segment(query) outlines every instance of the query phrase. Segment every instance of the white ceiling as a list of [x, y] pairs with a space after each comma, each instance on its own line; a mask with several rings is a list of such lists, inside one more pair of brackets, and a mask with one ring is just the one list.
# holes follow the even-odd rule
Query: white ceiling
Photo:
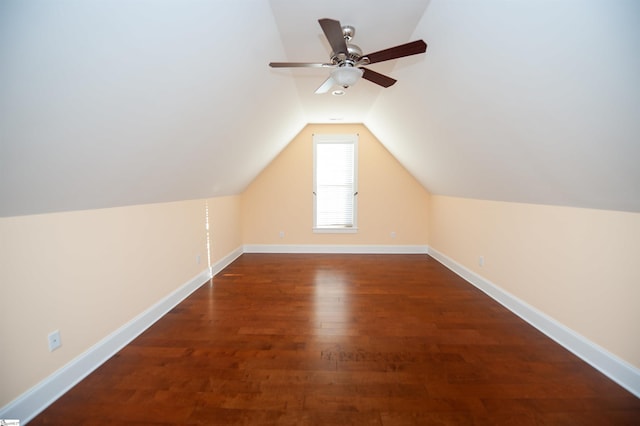
[[[482, 0], [374, 0], [305, 2], [286, 0], [154, 0], [70, 1], [3, 0], [0, 4], [0, 216], [7, 216], [200, 198], [240, 193], [308, 122], [364, 122], [425, 187], [434, 193], [477, 198], [640, 212], [640, 13], [640, 2], [633, 0]], [[327, 61], [330, 49], [316, 20], [327, 16], [356, 27], [355, 43], [367, 53], [418, 39], [428, 42], [427, 54], [369, 66], [399, 80], [395, 86], [385, 89], [363, 80], [341, 97], [312, 94], [328, 75], [328, 69], [269, 69], [268, 61]]]

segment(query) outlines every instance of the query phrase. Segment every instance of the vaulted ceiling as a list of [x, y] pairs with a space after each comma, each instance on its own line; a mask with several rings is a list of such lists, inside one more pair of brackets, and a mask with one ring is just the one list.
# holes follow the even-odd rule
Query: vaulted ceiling
[[[308, 122], [363, 122], [389, 150], [430, 192], [454, 196], [640, 212], [640, 2], [633, 0], [514, 1], [510, 0], [327, 0], [319, 2], [280, 0], [162, 0], [60, 1], [8, 0], [0, 1], [0, 216], [7, 216], [190, 199], [240, 193]], [[328, 69], [270, 69], [269, 61], [327, 61], [330, 49], [317, 20], [328, 16], [356, 28], [355, 43], [368, 53], [421, 38], [428, 43], [427, 53], [369, 66], [399, 81], [385, 90], [367, 81], [358, 82], [341, 97], [312, 94], [328, 75]]]

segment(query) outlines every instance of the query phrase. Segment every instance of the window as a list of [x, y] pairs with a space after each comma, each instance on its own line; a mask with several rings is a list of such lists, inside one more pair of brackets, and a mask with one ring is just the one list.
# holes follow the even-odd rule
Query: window
[[314, 149], [314, 180], [313, 184], [314, 204], [314, 232], [357, 232], [357, 226], [357, 150], [358, 134], [335, 135], [314, 135], [313, 143]]

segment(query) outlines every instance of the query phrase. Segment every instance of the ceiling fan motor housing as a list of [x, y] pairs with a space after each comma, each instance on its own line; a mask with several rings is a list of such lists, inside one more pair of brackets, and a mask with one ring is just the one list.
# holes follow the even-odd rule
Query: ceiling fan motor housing
[[347, 52], [332, 52], [331, 57], [332, 63], [339, 66], [355, 66], [356, 64], [362, 56], [362, 51], [360, 47], [354, 44], [349, 43], [355, 35], [355, 28], [352, 26], [346, 25], [341, 27], [344, 40], [347, 48]]
[[347, 43], [347, 52], [337, 52], [339, 53], [332, 52], [331, 60], [335, 64], [339, 66], [354, 66], [359, 61], [362, 56], [362, 51], [360, 47], [354, 44]]

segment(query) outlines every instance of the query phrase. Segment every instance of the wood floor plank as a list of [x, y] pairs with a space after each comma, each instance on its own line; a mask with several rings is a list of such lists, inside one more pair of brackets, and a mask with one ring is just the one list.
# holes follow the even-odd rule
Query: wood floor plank
[[183, 302], [33, 420], [32, 425], [59, 424], [182, 424], [381, 425], [432, 424], [479, 425], [510, 424], [527, 425], [570, 424], [625, 425], [640, 424], [639, 400], [426, 255], [316, 255], [244, 254]]

